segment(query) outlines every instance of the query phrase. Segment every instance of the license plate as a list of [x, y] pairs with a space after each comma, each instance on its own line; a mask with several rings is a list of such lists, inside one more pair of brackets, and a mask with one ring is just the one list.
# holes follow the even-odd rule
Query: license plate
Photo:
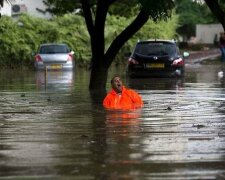
[[60, 64], [51, 64], [50, 67], [50, 69], [62, 69], [62, 65]]
[[162, 63], [152, 63], [150, 64], [146, 64], [146, 67], [149, 68], [163, 68], [166, 66]]

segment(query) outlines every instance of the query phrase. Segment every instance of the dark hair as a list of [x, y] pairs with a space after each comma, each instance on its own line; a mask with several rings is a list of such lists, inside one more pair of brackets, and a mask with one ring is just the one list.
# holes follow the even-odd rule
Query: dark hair
[[116, 74], [112, 77], [111, 82], [112, 85], [114, 78], [119, 77], [121, 76], [117, 74]]

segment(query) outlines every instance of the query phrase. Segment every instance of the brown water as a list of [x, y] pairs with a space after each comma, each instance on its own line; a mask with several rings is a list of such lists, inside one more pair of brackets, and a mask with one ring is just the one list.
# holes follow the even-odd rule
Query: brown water
[[[222, 69], [221, 64], [215, 65], [195, 65], [186, 65], [186, 77], [182, 79], [130, 79], [125, 76], [124, 67], [114, 68], [110, 71], [109, 78], [115, 73], [121, 74], [125, 85], [137, 90], [141, 94], [144, 101], [144, 108], [134, 111], [107, 111], [102, 108], [101, 104], [96, 101], [96, 96], [91, 96], [88, 90], [89, 72], [83, 69], [72, 72], [49, 72], [46, 81], [44, 73], [37, 73], [30, 71], [0, 71], [0, 179], [114, 179], [210, 179], [225, 179], [225, 88], [223, 79], [218, 79], [217, 73]], [[111, 87], [108, 82], [107, 91]]]

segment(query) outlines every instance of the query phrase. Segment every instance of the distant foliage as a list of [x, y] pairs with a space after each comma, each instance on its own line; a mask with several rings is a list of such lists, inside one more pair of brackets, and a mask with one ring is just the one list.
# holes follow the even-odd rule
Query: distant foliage
[[179, 16], [179, 23], [180, 25], [178, 29], [177, 28], [177, 32], [185, 38], [184, 40], [186, 41], [193, 36], [195, 36], [196, 26], [196, 24], [207, 24], [214, 23], [218, 22], [215, 18], [210, 10], [205, 3], [200, 3], [200, 1], [196, 0], [195, 1], [189, 0], [177, 0], [175, 1], [176, 7], [176, 12]]
[[157, 2], [154, 0], [139, 0], [145, 12], [150, 15], [150, 16], [156, 23], [159, 19], [163, 19], [166, 20], [171, 17], [172, 13], [172, 11], [171, 11], [175, 6], [174, 1], [172, 0], [157, 0]]
[[[67, 14], [63, 16], [57, 17], [51, 20], [47, 20], [30, 16], [25, 14], [20, 16], [18, 20], [13, 20], [12, 18], [5, 16], [2, 17], [0, 23], [0, 66], [15, 67], [26, 65], [33, 65], [33, 55], [40, 43], [57, 42], [67, 43], [75, 53], [76, 65], [85, 66], [90, 63], [91, 53], [90, 37], [87, 31], [83, 17], [77, 15]], [[132, 49], [138, 39], [163, 38], [173, 39], [176, 35], [175, 30], [177, 26], [177, 17], [173, 16], [168, 22], [162, 21], [155, 23], [149, 20], [149, 21], [133, 38], [129, 40], [121, 50], [117, 57], [116, 63], [119, 63], [124, 58], [124, 54], [131, 52]], [[132, 18], [128, 18], [112, 15], [108, 15], [106, 23], [105, 38], [106, 47], [108, 47], [113, 39], [134, 19]]]
[[218, 0], [219, 4], [224, 11], [225, 11], [225, 1], [223, 0], [219, 0], [219, 2]]

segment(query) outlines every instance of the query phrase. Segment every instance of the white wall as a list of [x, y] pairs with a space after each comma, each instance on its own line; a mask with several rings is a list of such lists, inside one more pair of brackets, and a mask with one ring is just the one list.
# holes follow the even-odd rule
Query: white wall
[[11, 6], [5, 2], [4, 3], [4, 7], [0, 7], [1, 15], [6, 15], [11, 16]]
[[196, 36], [197, 40], [199, 43], [208, 44], [213, 44], [214, 42], [215, 36], [216, 34], [219, 39], [219, 34], [224, 31], [222, 25], [220, 24], [200, 24], [196, 25]]
[[[31, 15], [37, 17], [49, 19], [52, 17], [49, 13], [45, 12], [47, 13], [44, 13], [44, 14], [38, 11], [37, 10], [36, 8], [42, 9], [44, 11], [46, 7], [45, 6], [42, 1], [43, 0], [17, 0], [13, 1], [13, 2], [12, 6], [18, 4], [18, 5], [22, 4], [20, 5], [25, 5], [26, 7], [26, 12]], [[5, 2], [4, 1], [4, 5], [2, 9], [1, 8], [2, 15], [6, 15], [10, 16], [13, 15], [12, 10], [11, 11], [12, 7], [10, 5]]]

